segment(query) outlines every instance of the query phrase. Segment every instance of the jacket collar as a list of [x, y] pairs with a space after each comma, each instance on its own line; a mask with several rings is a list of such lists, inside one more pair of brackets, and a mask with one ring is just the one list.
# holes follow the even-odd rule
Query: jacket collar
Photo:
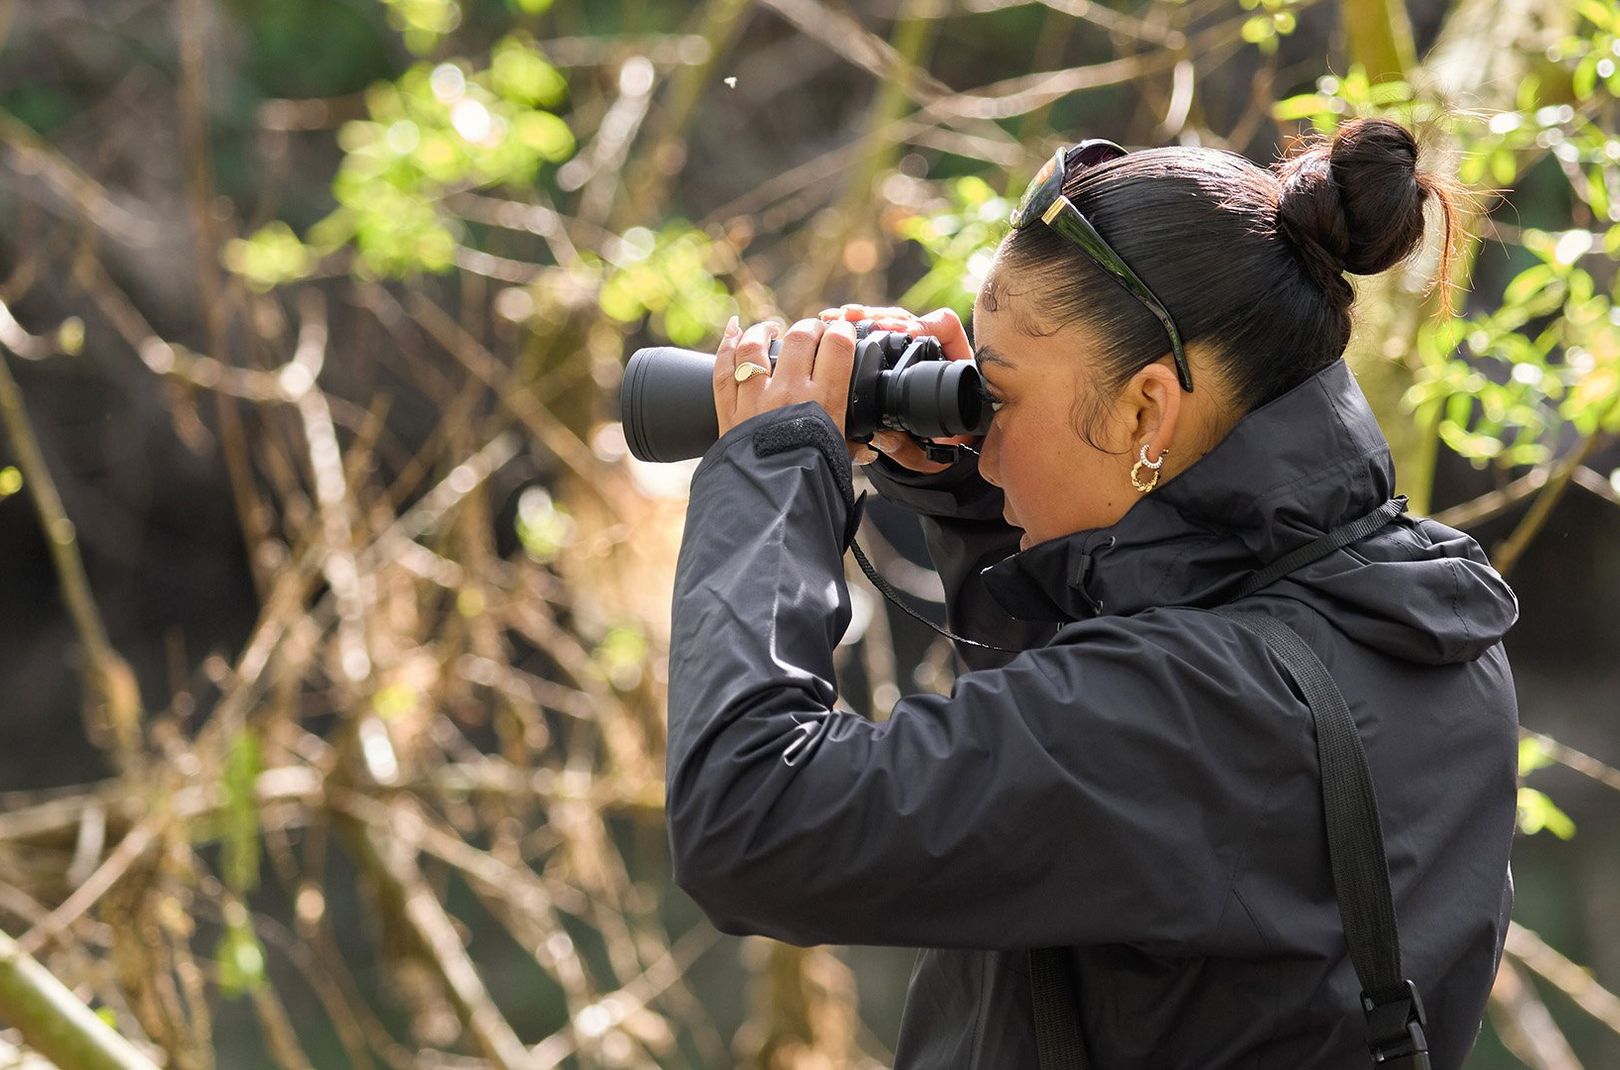
[[1230, 599], [1247, 573], [1383, 504], [1392, 494], [1394, 479], [1387, 443], [1349, 367], [1341, 359], [1287, 393], [1246, 415], [1215, 448], [1179, 476], [1141, 498], [1115, 525], [1051, 539], [1005, 559], [981, 572], [989, 592], [1011, 615], [1026, 620], [1071, 621], [1102, 614], [1131, 614], [1152, 606], [1214, 606]]

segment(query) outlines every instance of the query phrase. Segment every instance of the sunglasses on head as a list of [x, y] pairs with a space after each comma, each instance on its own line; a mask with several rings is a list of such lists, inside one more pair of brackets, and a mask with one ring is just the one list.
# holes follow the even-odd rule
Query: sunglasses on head
[[1119, 255], [1111, 248], [1092, 224], [1061, 191], [1069, 167], [1082, 170], [1125, 155], [1127, 150], [1106, 139], [1087, 139], [1070, 148], [1060, 148], [1033, 178], [1011, 216], [1013, 230], [1021, 230], [1039, 220], [1079, 247], [1097, 264], [1104, 269], [1158, 318], [1168, 333], [1180, 384], [1187, 393], [1193, 389], [1181, 337], [1167, 309]]

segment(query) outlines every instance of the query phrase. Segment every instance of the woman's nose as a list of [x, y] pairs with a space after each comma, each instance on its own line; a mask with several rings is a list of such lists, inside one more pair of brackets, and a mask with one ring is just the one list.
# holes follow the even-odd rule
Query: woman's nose
[[985, 480], [995, 486], [1000, 487], [999, 475], [999, 436], [993, 423], [989, 431], [981, 442], [979, 448], [978, 471]]

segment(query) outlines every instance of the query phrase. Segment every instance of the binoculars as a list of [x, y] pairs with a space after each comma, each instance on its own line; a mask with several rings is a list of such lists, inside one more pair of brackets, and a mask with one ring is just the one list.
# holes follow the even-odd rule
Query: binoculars
[[[936, 338], [887, 331], [870, 331], [860, 323], [844, 424], [846, 438], [865, 443], [879, 429], [906, 431], [919, 440], [950, 436], [987, 434], [992, 414], [976, 364], [967, 360], [946, 360]], [[700, 457], [719, 437], [713, 390], [715, 354], [666, 346], [638, 349], [628, 362], [621, 389], [621, 418], [630, 452], [642, 461], [668, 462]], [[773, 369], [780, 342], [771, 343], [769, 354]]]

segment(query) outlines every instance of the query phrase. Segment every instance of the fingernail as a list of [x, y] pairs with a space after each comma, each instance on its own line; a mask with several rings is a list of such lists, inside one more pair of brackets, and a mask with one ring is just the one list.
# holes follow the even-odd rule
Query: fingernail
[[739, 333], [740, 327], [738, 315], [732, 315], [726, 325], [724, 333], [727, 338], [733, 337]]

